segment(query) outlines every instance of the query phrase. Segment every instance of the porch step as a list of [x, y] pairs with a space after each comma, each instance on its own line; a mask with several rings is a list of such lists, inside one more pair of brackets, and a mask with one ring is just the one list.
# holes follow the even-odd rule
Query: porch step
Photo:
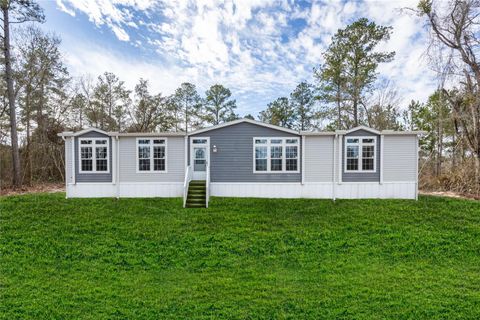
[[206, 207], [206, 181], [202, 180], [192, 180], [189, 184], [186, 206], [188, 208], [197, 208]]
[[189, 191], [199, 192], [204, 191], [206, 191], [206, 187], [204, 186], [189, 186]]

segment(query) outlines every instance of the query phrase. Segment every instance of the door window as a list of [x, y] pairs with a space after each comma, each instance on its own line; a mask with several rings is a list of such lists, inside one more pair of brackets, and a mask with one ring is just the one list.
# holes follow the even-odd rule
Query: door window
[[206, 148], [204, 147], [195, 147], [194, 150], [194, 171], [205, 171], [206, 169]]

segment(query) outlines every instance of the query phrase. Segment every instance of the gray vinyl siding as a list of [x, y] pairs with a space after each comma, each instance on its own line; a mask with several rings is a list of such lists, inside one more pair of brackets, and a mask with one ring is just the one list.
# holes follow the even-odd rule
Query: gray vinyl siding
[[333, 158], [334, 136], [306, 136], [305, 139], [305, 182], [333, 182]]
[[[76, 181], [77, 183], [88, 182], [112, 182], [112, 141], [111, 137], [101, 133], [95, 131], [91, 131], [75, 138], [75, 167]], [[79, 165], [79, 146], [78, 148], [80, 138], [101, 138], [104, 137], [109, 137], [109, 173], [80, 173], [79, 170], [80, 166]]]
[[[381, 142], [380, 136], [365, 130], [361, 129], [355, 131], [348, 134], [343, 137], [342, 148], [342, 163], [341, 161], [342, 169], [342, 181], [347, 182], [380, 182], [380, 146]], [[350, 136], [377, 136], [376, 153], [376, 172], [345, 172], [345, 151], [346, 137]]]
[[167, 159], [166, 166], [167, 172], [163, 173], [159, 172], [137, 172], [137, 147], [136, 145], [137, 137], [120, 137], [119, 150], [120, 157], [119, 174], [120, 182], [183, 182], [185, 173], [185, 137], [161, 137], [167, 139], [166, 155]]
[[68, 136], [65, 141], [65, 179], [67, 183], [71, 183], [73, 182], [72, 171], [72, 139]]
[[417, 171], [416, 173], [417, 163], [417, 156], [416, 141], [417, 137], [413, 135], [391, 136], [386, 135], [384, 138], [383, 161], [384, 166], [383, 175], [383, 179], [385, 182], [390, 181], [409, 181], [411, 182], [416, 181]]
[[[292, 134], [286, 132], [249, 123], [244, 122], [193, 135], [190, 137], [210, 137], [210, 149], [216, 144], [218, 152], [214, 153], [210, 150], [210, 175], [212, 182], [301, 182], [301, 136]], [[253, 173], [253, 137], [298, 137], [300, 142], [300, 149], [298, 155], [298, 165], [300, 169], [298, 173]]]

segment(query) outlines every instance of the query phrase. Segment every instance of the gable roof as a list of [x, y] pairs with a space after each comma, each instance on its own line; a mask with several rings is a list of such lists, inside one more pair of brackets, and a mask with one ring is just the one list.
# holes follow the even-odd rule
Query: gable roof
[[339, 135], [343, 135], [360, 130], [364, 130], [378, 135], [423, 135], [427, 133], [424, 131], [403, 131], [385, 130], [379, 131], [375, 129], [365, 126], [361, 125], [348, 130], [324, 131], [302, 131], [300, 135], [309, 136], [318, 136]]
[[[423, 135], [427, 133], [424, 131], [401, 131], [385, 130], [379, 131], [362, 125], [348, 130], [324, 131], [302, 131], [300, 132], [274, 125], [265, 123], [259, 121], [243, 118], [214, 126], [190, 132], [188, 135], [192, 135], [209, 131], [245, 122], [264, 127], [297, 135], [310, 136], [317, 136], [322, 135], [326, 136], [339, 134], [342, 135], [350, 133], [359, 130], [364, 130], [379, 135]], [[65, 137], [73, 137], [80, 136], [86, 133], [93, 131], [110, 136], [136, 136], [134, 137], [150, 136], [154, 137], [159, 136], [185, 136], [185, 132], [159, 132], [143, 133], [139, 132], [129, 133], [107, 132], [97, 128], [88, 128], [77, 132], [70, 131], [59, 133], [58, 136]]]
[[94, 131], [108, 136], [112, 136], [118, 134], [115, 132], [110, 132], [110, 133], [97, 128], [87, 128], [80, 131], [74, 132], [71, 131], [59, 133], [58, 136], [69, 137], [74, 136], [72, 137], [80, 136], [89, 132], [90, 132]]
[[121, 137], [125, 136], [142, 137], [152, 137], [175, 136], [185, 136], [185, 132], [144, 132], [146, 133], [138, 132], [129, 132], [125, 133], [113, 132], [107, 132], [97, 128], [89, 128], [76, 132], [69, 131], [60, 133], [59, 132], [58, 136], [65, 137], [75, 137], [80, 136], [89, 132], [93, 131], [110, 136], [117, 136]]
[[207, 132], [213, 130], [222, 128], [234, 125], [241, 123], [248, 123], [268, 128], [280, 131], [286, 132], [291, 134], [300, 135], [300, 132], [290, 129], [258, 121], [244, 118], [243, 118], [241, 119], [240, 119], [224, 123], [210, 127], [197, 130], [191, 132], [187, 135], [192, 135]]
[[360, 130], [368, 131], [368, 132], [379, 135], [381, 134], [381, 132], [372, 128], [362, 125], [355, 127], [348, 130], [338, 130], [335, 132], [346, 134]]

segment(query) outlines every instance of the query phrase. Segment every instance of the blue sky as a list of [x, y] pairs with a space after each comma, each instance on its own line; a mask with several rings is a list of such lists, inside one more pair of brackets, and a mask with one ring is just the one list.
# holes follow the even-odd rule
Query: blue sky
[[304, 80], [313, 81], [312, 69], [322, 63], [322, 54], [336, 30], [361, 17], [366, 17], [380, 24], [394, 26], [391, 40], [379, 49], [397, 51], [394, 62], [379, 67], [381, 79], [390, 81], [391, 85], [398, 88], [400, 107], [405, 107], [411, 99], [424, 101], [437, 85], [424, 57], [428, 42], [428, 37], [419, 18], [401, 9], [407, 7], [415, 7], [417, 0], [351, 1], [326, 1], [322, 2], [257, 0], [199, 1], [193, 2], [176, 0], [158, 1], [136, 0], [58, 0], [39, 2], [45, 10], [47, 21], [44, 25], [45, 30], [53, 31], [63, 39], [62, 48], [68, 68], [73, 76], [91, 75], [95, 77], [105, 71], [115, 72], [131, 90], [140, 77], [150, 80], [152, 91], [169, 95], [184, 81], [195, 83], [202, 94], [211, 84], [220, 83], [230, 88], [237, 102], [239, 115], [250, 113], [256, 116], [271, 101], [280, 96], [288, 96], [298, 82]]

